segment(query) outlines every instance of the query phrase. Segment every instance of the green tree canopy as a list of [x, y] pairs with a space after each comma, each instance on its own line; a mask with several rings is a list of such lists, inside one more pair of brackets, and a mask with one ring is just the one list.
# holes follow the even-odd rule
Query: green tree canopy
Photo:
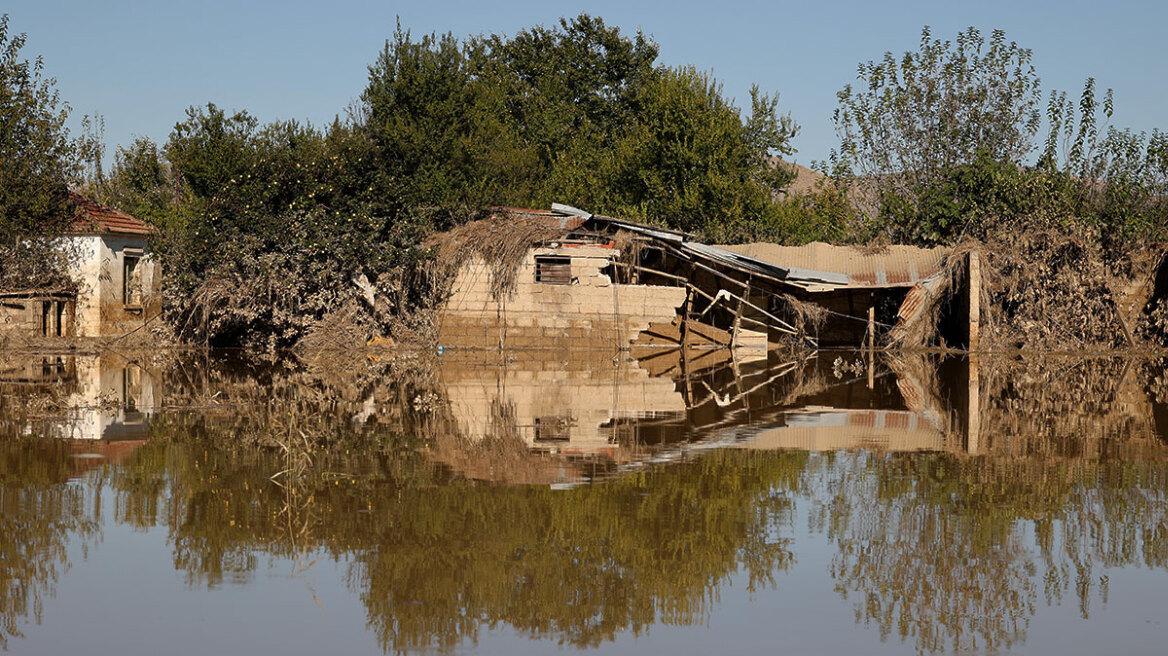
[[[1108, 244], [1128, 243], [1143, 236], [1162, 235], [1166, 224], [1168, 175], [1165, 140], [1159, 131], [1137, 134], [1104, 125], [1113, 113], [1112, 91], [1097, 98], [1095, 80], [1088, 77], [1077, 103], [1064, 92], [1051, 91], [1044, 115], [1041, 109], [1040, 80], [1031, 62], [1032, 52], [1007, 39], [1001, 30], [994, 30], [987, 41], [975, 27], [961, 32], [954, 41], [935, 39], [925, 26], [918, 51], [859, 64], [857, 86], [847, 85], [838, 93], [839, 105], [832, 115], [841, 146], [831, 154], [832, 171], [848, 182], [868, 218], [894, 240], [921, 243], [949, 242], [966, 235], [984, 238], [1021, 229], [1076, 225]], [[1037, 136], [1045, 122], [1047, 133], [1040, 151]]]
[[45, 75], [43, 60], [39, 57], [32, 61], [22, 58], [21, 52], [26, 42], [25, 34], [12, 35], [9, 30], [8, 15], [0, 15], [0, 239], [9, 243], [16, 238], [47, 233], [68, 219], [68, 183], [79, 170], [79, 141], [70, 138], [65, 124], [71, 108], [59, 98], [54, 79]]
[[837, 95], [840, 103], [832, 118], [842, 145], [834, 155], [845, 170], [872, 175], [900, 175], [913, 179], [934, 177], [950, 167], [973, 163], [981, 151], [992, 160], [1019, 165], [1032, 151], [1040, 123], [1040, 81], [1031, 62], [1032, 52], [1006, 40], [1004, 31], [994, 30], [988, 42], [977, 29], [969, 27], [953, 41], [934, 39], [929, 27], [924, 27], [918, 52], [907, 52], [898, 57], [887, 51], [881, 60], [861, 63], [858, 68], [859, 87], [847, 85]]
[[415, 247], [428, 231], [446, 229], [493, 205], [546, 207], [556, 200], [604, 213], [661, 223], [715, 236], [746, 234], [748, 225], [776, 226], [780, 193], [792, 176], [773, 159], [788, 153], [797, 125], [778, 111], [777, 98], [753, 89], [749, 115], [744, 116], [712, 77], [689, 68], [671, 69], [657, 63], [658, 45], [641, 33], [630, 36], [594, 17], [581, 15], [550, 27], [538, 26], [514, 34], [457, 38], [450, 34], [415, 37], [399, 25], [369, 69], [368, 84], [347, 117], [322, 129], [288, 120], [264, 125], [247, 111], [227, 111], [212, 103], [190, 108], [162, 147], [140, 142], [120, 152], [106, 189], [122, 208], [143, 212], [162, 229], [158, 250], [171, 274], [167, 307], [179, 325], [201, 325], [228, 343], [244, 334], [279, 335], [278, 344], [295, 342], [312, 322], [354, 298], [353, 276], [371, 279], [419, 256]]
[[374, 185], [406, 202], [477, 207], [492, 204], [543, 206], [559, 200], [602, 212], [635, 217], [700, 231], [709, 227], [720, 231], [727, 219], [753, 218], [771, 211], [775, 196], [791, 179], [786, 170], [772, 166], [772, 156], [791, 153], [790, 140], [798, 129], [789, 116], [779, 116], [776, 99], [754, 89], [750, 116], [745, 119], [712, 78], [691, 68], [670, 69], [656, 63], [658, 46], [639, 32], [630, 38], [596, 17], [581, 15], [550, 28], [538, 25], [509, 37], [497, 34], [459, 40], [449, 34], [416, 39], [399, 28], [370, 70], [370, 81], [362, 97], [363, 121], [379, 165]]

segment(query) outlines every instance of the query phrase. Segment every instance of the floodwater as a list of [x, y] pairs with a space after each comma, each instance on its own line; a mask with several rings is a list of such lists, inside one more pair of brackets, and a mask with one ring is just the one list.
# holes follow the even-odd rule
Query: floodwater
[[324, 361], [254, 362], [234, 354], [1, 357], [0, 362], [0, 650], [15, 654], [292, 654], [502, 653], [1163, 654], [1168, 630], [1168, 371], [1163, 360], [997, 356], [978, 359], [826, 353], [804, 360], [731, 358], [727, 352], [664, 353], [638, 362], [620, 354], [565, 360], [563, 353], [525, 352], [478, 355], [449, 351], [439, 356], [331, 357]]

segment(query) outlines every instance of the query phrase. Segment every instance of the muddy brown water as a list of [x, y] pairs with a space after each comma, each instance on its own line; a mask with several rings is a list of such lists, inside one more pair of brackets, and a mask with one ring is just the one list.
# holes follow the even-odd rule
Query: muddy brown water
[[612, 354], [572, 358], [549, 352], [443, 353], [257, 363], [235, 354], [190, 355], [4, 356], [0, 359], [0, 648], [12, 654], [630, 653], [1163, 654], [1168, 629], [1168, 371], [1164, 360], [1110, 357], [878, 355], [838, 352], [803, 360], [732, 357], [726, 352], [665, 353], [639, 361]]

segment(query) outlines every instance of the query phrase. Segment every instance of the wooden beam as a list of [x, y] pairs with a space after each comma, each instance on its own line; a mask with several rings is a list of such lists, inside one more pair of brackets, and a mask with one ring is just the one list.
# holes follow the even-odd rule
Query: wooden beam
[[780, 332], [784, 332], [788, 334], [797, 334], [797, 331], [788, 323], [764, 310], [760, 307], [726, 290], [728, 295], [760, 313], [775, 322], [781, 327]]
[[980, 259], [979, 252], [975, 250], [969, 253], [968, 271], [969, 289], [969, 320], [968, 351], [973, 352], [979, 351], [980, 331], [980, 292], [981, 288]]
[[682, 282], [688, 282], [688, 279], [683, 276], [680, 276], [663, 272], [649, 267], [614, 261], [614, 265], [631, 269], [635, 272], [644, 272], [649, 274], [663, 277], [672, 280]]
[[979, 453], [980, 443], [980, 382], [979, 357], [976, 351], [971, 351], [968, 361], [969, 368], [968, 373], [967, 395], [968, 399], [967, 414], [966, 452], [972, 455]]
[[875, 333], [875, 329], [874, 306], [869, 305], [867, 316], [867, 332], [866, 336], [867, 340], [867, 348], [870, 352], [874, 351]]

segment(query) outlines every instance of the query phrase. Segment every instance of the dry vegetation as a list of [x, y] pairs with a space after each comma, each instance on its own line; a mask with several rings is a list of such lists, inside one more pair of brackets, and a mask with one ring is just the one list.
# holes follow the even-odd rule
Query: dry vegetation
[[983, 248], [983, 297], [988, 299], [985, 336], [995, 345], [1059, 351], [1104, 348], [1140, 348], [1155, 345], [1138, 338], [1152, 336], [1149, 331], [1136, 329], [1147, 319], [1140, 312], [1152, 291], [1149, 281], [1158, 262], [1145, 248], [1117, 258], [1087, 236], [1046, 231], [1030, 231], [988, 243]]

